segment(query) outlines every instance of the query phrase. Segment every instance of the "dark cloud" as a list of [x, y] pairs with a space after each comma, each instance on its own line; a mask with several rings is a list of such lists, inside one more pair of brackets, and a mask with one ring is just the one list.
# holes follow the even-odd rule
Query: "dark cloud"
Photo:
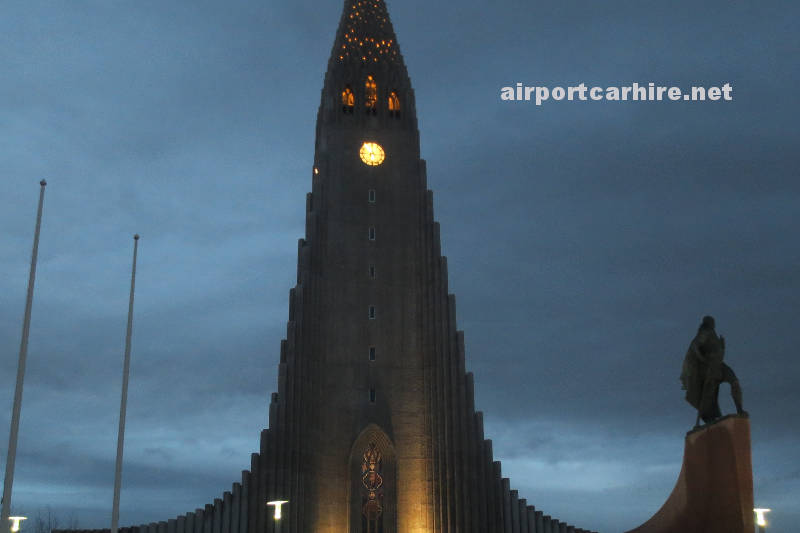
[[[677, 382], [683, 355], [703, 313], [715, 313], [751, 414], [756, 503], [773, 508], [771, 532], [788, 532], [800, 518], [798, 477], [797, 310], [800, 264], [795, 221], [800, 202], [796, 86], [798, 6], [790, 2], [602, 2], [432, 4], [415, 0], [389, 6], [416, 93], [421, 138], [461, 328], [465, 330], [468, 368], [475, 373], [476, 401], [506, 475], [532, 505], [565, 520], [606, 532], [632, 528], [658, 510], [678, 477], [684, 434], [695, 418]], [[0, 347], [0, 405], [11, 405], [38, 181], [48, 179], [14, 499], [21, 509], [50, 506], [64, 517], [74, 513], [86, 528], [108, 525], [133, 232], [141, 233], [122, 514], [124, 524], [159, 520], [203, 506], [240, 479], [265, 425], [296, 267], [296, 240], [302, 236], [319, 93], [341, 6], [333, 3], [162, 2], [112, 3], [90, 1], [63, 3], [11, 1], [0, 18], [0, 229]], [[733, 84], [733, 103], [501, 103], [499, 89], [519, 81], [532, 85], [660, 83], [679, 86]], [[0, 427], [9, 427], [9, 411], [0, 411]]]

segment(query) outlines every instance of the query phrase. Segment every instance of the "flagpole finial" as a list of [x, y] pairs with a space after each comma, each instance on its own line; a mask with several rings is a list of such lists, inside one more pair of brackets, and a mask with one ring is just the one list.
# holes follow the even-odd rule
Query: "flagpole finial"
[[134, 236], [134, 240], [139, 240], [140, 237], [139, 234], [135, 234]]
[[47, 184], [46, 180], [42, 179], [40, 182], [40, 185], [43, 187], [47, 185]]

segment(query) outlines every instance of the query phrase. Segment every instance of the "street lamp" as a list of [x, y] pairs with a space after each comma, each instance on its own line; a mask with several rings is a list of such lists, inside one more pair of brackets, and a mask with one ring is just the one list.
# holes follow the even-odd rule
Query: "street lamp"
[[282, 517], [282, 505], [283, 505], [289, 502], [285, 500], [268, 501], [267, 504], [269, 506], [274, 506], [274, 513], [273, 517], [276, 522], [275, 532], [280, 533], [281, 529], [281, 523], [280, 521]]
[[765, 518], [765, 514], [771, 511], [771, 509], [765, 508], [755, 508], [754, 511], [756, 515], [756, 523], [759, 528], [760, 533], [766, 531], [767, 522]]
[[23, 520], [27, 519], [27, 517], [17, 516], [10, 516], [9, 518], [12, 522], [11, 528], [10, 529], [11, 533], [16, 533], [20, 531], [20, 522]]

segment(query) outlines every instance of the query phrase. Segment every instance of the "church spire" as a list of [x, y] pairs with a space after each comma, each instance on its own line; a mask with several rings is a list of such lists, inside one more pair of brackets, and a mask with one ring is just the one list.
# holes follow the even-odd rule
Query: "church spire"
[[416, 115], [413, 90], [407, 71], [384, 0], [345, 0], [343, 10], [326, 73], [318, 122], [318, 134], [325, 132], [336, 135], [331, 128], [360, 126], [365, 127], [388, 126], [416, 131]]
[[348, 64], [361, 64], [365, 66], [381, 63], [404, 65], [403, 60], [384, 0], [346, 0], [332, 53], [331, 62], [338, 62]]
[[[388, 12], [385, 0], [345, 0], [342, 14], [328, 65], [324, 92], [331, 94], [340, 92], [347, 85], [354, 84], [364, 85], [367, 76], [373, 75], [379, 86], [389, 84], [397, 91], [409, 91], [411, 86], [407, 71]], [[352, 85], [352, 90], [356, 91], [356, 86]], [[384, 100], [389, 96], [383, 95]]]

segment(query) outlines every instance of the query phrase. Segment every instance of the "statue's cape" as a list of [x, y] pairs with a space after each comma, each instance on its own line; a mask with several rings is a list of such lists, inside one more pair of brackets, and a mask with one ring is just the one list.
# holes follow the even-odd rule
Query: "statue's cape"
[[693, 352], [691, 343], [684, 358], [681, 376], [682, 387], [686, 392], [686, 401], [697, 409], [700, 409], [704, 379], [704, 373], [703, 364], [698, 361]]

